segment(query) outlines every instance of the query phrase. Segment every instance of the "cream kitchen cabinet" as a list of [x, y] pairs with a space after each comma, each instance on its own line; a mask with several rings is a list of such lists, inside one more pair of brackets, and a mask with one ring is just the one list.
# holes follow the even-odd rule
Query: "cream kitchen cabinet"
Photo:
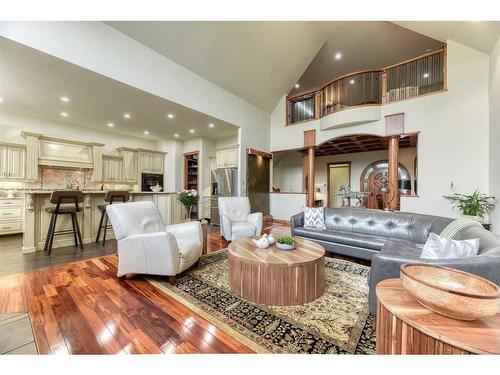
[[162, 153], [149, 152], [145, 151], [141, 151], [139, 154], [139, 161], [140, 169], [141, 173], [147, 173], [164, 174], [164, 154]]
[[238, 167], [238, 149], [236, 148], [230, 148], [228, 149], [218, 150], [216, 153], [216, 164], [217, 168], [229, 168]]
[[26, 149], [24, 145], [6, 144], [0, 144], [0, 179], [4, 179], [21, 180], [25, 179], [26, 173]]
[[118, 149], [119, 153], [123, 160], [122, 165], [122, 182], [127, 183], [137, 183], [138, 172], [138, 155], [137, 151], [129, 149], [121, 148]]
[[102, 182], [122, 182], [123, 158], [119, 156], [103, 155], [102, 160], [103, 160], [102, 171]]
[[14, 198], [12, 199], [0, 199], [0, 235], [18, 233], [23, 233], [23, 225], [24, 219], [23, 213], [24, 202], [22, 198]]

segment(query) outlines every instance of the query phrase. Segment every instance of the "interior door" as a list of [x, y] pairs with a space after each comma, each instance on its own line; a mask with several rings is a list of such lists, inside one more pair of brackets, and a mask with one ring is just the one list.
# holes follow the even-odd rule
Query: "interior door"
[[339, 194], [341, 186], [350, 186], [350, 163], [336, 163], [328, 165], [328, 207], [342, 207], [342, 198]]
[[386, 184], [388, 180], [388, 170], [385, 168], [381, 169], [376, 169], [370, 174], [369, 179], [369, 190], [370, 194], [368, 198], [368, 208], [373, 209], [383, 209], [384, 205], [384, 196], [380, 192], [380, 188]]

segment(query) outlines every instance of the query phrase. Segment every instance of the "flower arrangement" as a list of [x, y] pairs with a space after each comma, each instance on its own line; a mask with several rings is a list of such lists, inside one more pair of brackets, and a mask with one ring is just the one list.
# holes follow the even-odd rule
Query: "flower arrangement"
[[190, 220], [191, 216], [192, 208], [197, 202], [199, 197], [197, 191], [193, 189], [182, 189], [177, 192], [177, 200], [185, 207], [187, 215], [187, 219]]

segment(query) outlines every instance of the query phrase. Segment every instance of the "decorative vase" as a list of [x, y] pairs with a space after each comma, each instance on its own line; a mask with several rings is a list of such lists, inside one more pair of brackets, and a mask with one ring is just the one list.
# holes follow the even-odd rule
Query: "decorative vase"
[[192, 221], [191, 220], [192, 210], [192, 206], [184, 206], [186, 211], [186, 216], [187, 216], [185, 221], [188, 222]]

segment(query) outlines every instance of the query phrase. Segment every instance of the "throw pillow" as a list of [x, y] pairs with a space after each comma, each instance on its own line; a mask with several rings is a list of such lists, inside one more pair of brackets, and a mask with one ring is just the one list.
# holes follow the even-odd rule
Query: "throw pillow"
[[304, 228], [322, 229], [326, 229], [324, 217], [324, 207], [304, 207]]
[[472, 256], [477, 255], [479, 248], [479, 238], [464, 240], [454, 240], [442, 237], [434, 233], [431, 233], [424, 246], [420, 258], [425, 259], [445, 259], [469, 257]]

